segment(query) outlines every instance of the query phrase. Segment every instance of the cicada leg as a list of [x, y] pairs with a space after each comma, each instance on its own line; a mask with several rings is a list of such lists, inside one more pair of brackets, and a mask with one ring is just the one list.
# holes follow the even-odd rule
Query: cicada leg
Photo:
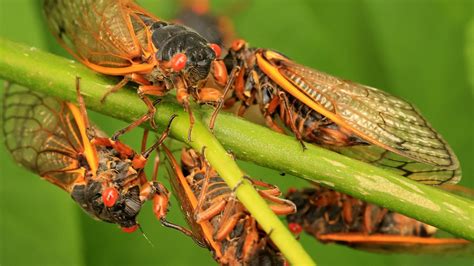
[[[130, 124], [124, 128], [119, 130], [115, 133], [113, 135], [111, 138], [114, 140], [118, 140], [119, 137], [124, 134], [128, 132], [150, 119], [151, 119], [152, 122], [150, 122], [152, 127], [156, 129], [156, 125], [153, 118], [154, 118], [155, 109], [154, 105], [158, 104], [161, 100], [162, 99], [157, 99], [156, 101], [152, 103], [150, 101], [150, 105], [153, 106], [153, 110], [144, 115]], [[149, 101], [148, 97], [146, 99]]]
[[262, 105], [261, 107], [260, 107], [264, 115], [265, 120], [268, 127], [277, 132], [284, 134], [286, 134], [284, 129], [275, 123], [273, 118], [277, 108], [280, 106], [281, 102], [279, 98], [277, 97], [273, 97], [266, 107]]
[[217, 99], [217, 104], [211, 116], [211, 118], [209, 124], [209, 129], [213, 132], [215, 121], [219, 112], [222, 108], [224, 103], [224, 99], [225, 99], [237, 76], [239, 74], [240, 68], [239, 66], [235, 66], [232, 70], [230, 74], [230, 78], [228, 78], [224, 88], [224, 91], [221, 95], [219, 99]]
[[177, 101], [183, 106], [185, 110], [189, 115], [189, 120], [190, 126], [188, 132], [188, 141], [191, 141], [191, 137], [192, 131], [195, 121], [193, 113], [191, 109], [189, 100], [190, 96], [186, 85], [183, 80], [179, 78], [175, 80], [174, 84], [176, 88], [177, 92], [176, 93]]
[[286, 215], [290, 214], [295, 213], [297, 209], [295, 204], [288, 200], [280, 198], [281, 192], [278, 187], [261, 181], [249, 179], [253, 185], [268, 188], [263, 190], [257, 189], [258, 193], [264, 198], [275, 204], [269, 206], [275, 214], [280, 215]]
[[287, 115], [290, 123], [289, 124], [292, 131], [295, 135], [297, 139], [300, 143], [302, 146], [303, 150], [306, 150], [307, 148], [303, 142], [303, 138], [300, 131], [296, 128], [296, 121], [291, 111], [289, 101], [285, 93], [279, 91], [278, 96], [284, 104], [284, 108], [283, 108]]
[[238, 222], [242, 217], [245, 213], [243, 211], [238, 205], [242, 206], [233, 196], [227, 204], [224, 210], [222, 217], [220, 218], [220, 222], [218, 226], [218, 230], [214, 233], [214, 239], [217, 241], [221, 241], [225, 239], [234, 229]]
[[210, 205], [206, 210], [202, 210], [202, 206], [205, 204], [206, 198], [208, 194], [209, 180], [209, 168], [207, 166], [204, 180], [197, 203], [196, 208], [196, 213], [193, 215], [197, 223], [204, 221], [209, 220], [223, 210], [227, 204], [227, 200], [222, 200], [216, 201]]

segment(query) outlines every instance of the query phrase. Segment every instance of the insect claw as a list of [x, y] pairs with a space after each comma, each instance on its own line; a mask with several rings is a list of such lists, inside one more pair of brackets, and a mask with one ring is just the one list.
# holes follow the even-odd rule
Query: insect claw
[[[236, 193], [235, 192], [244, 182], [244, 180], [240, 180], [232, 189], [232, 193]], [[248, 177], [246, 178], [245, 174], [243, 177], [245, 179], [247, 179]]]
[[303, 140], [299, 140], [300, 143], [302, 147], [303, 151], [303, 152], [308, 149], [305, 144]]

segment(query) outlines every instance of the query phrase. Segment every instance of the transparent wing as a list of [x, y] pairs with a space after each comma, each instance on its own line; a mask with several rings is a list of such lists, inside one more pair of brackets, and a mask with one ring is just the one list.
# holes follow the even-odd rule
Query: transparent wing
[[421, 162], [405, 157], [399, 155], [375, 145], [340, 147], [331, 147], [331, 149], [349, 157], [353, 158], [382, 167], [397, 174], [425, 184], [431, 185], [452, 184], [457, 183], [461, 177], [461, 170], [459, 167], [455, 169], [451, 169]]
[[325, 242], [332, 242], [371, 252], [386, 253], [398, 253], [421, 254], [465, 255], [472, 254], [474, 248], [474, 244], [464, 239], [448, 238], [432, 238], [408, 236], [382, 235], [383, 234], [374, 235], [370, 235], [358, 233], [343, 233], [339, 234], [320, 235], [318, 240]]
[[84, 150], [79, 127], [66, 103], [17, 85], [7, 85], [3, 101], [3, 131], [5, 139], [5, 144], [15, 161], [65, 190], [69, 192], [73, 182], [84, 175], [83, 168], [81, 171], [81, 158]]
[[[457, 158], [449, 146], [421, 115], [415, 107], [405, 101], [374, 88], [339, 79], [313, 69], [286, 60], [280, 62], [279, 72], [299, 90], [306, 97], [310, 97], [316, 104], [314, 110], [325, 115], [341, 127], [351, 131], [361, 138], [372, 144], [381, 148], [365, 147], [348, 148], [347, 154], [366, 161], [374, 161], [374, 163], [382, 165], [391, 164], [393, 160], [401, 160], [400, 165], [407, 163], [403, 167], [395, 166], [402, 169], [407, 177], [430, 183], [454, 183], [459, 181], [461, 174], [460, 166]], [[364, 156], [365, 151], [372, 154]], [[304, 97], [296, 95], [292, 95], [297, 98]], [[385, 153], [386, 149], [392, 153]]]
[[150, 37], [146, 31], [146, 23], [157, 19], [138, 6], [131, 0], [81, 0], [77, 1], [65, 0], [45, 0], [44, 9], [50, 29], [68, 51], [88, 66], [96, 65], [113, 68], [120, 68], [132, 66], [136, 62], [142, 62], [145, 55], [151, 51]]

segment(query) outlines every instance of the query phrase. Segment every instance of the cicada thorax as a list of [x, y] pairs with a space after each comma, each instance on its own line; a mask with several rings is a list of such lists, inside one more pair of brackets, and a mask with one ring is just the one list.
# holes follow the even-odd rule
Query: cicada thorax
[[[225, 102], [231, 105], [237, 102], [241, 103], [239, 115], [243, 114], [250, 105], [258, 104], [268, 126], [279, 132], [292, 132], [299, 140], [317, 144], [345, 155], [392, 170], [401, 175], [423, 183], [435, 185], [446, 183], [455, 183], [460, 180], [461, 172], [459, 162], [450, 147], [411, 104], [377, 89], [337, 78], [294, 62], [277, 52], [265, 49], [249, 48], [244, 41], [238, 40], [233, 43], [228, 54], [224, 60], [228, 71], [238, 66], [242, 69], [234, 83], [232, 97]], [[280, 126], [278, 119], [282, 122], [286, 129]]]
[[[222, 63], [217, 60], [221, 52], [221, 48], [217, 45], [211, 43], [190, 28], [161, 20], [151, 14], [132, 1], [114, 1], [110, 0], [100, 1], [90, 0], [80, 1], [58, 0], [49, 0], [44, 3], [44, 8], [50, 28], [63, 46], [80, 61], [93, 70], [103, 74], [120, 76], [124, 76], [123, 80], [104, 95], [117, 90], [129, 81], [133, 81], [139, 84], [138, 93], [149, 109], [148, 113], [131, 125], [132, 128], [151, 118], [155, 111], [153, 103], [145, 94], [158, 96], [162, 96], [172, 89], [177, 88], [177, 99], [190, 113], [191, 125], [193, 120], [188, 101], [190, 95], [200, 102], [211, 102], [217, 104], [223, 95], [216, 88], [210, 93], [204, 93], [199, 90], [208, 92], [212, 88], [202, 88], [211, 72], [220, 74], [215, 79], [221, 84], [225, 84], [227, 76]], [[154, 126], [154, 120], [150, 121]]]
[[[191, 149], [182, 151], [181, 166], [179, 166], [170, 151], [164, 146], [168, 159], [168, 165], [169, 177], [190, 226], [193, 230], [196, 239], [206, 244], [213, 253], [216, 260], [222, 265], [261, 265], [283, 265], [285, 261], [281, 254], [243, 205], [237, 200], [232, 191], [215, 171], [208, 165], [203, 156]], [[267, 189], [258, 191], [276, 206], [280, 214], [286, 214], [295, 212], [295, 206], [290, 202], [276, 197], [278, 193], [277, 188], [262, 182], [255, 183]]]
[[[138, 228], [136, 218], [144, 202], [148, 200], [165, 199], [160, 206], [154, 206], [154, 209], [163, 209], [158, 218], [162, 219], [166, 213], [169, 194], [165, 187], [155, 180], [148, 181], [144, 172], [144, 168], [147, 161], [148, 153], [137, 153], [128, 146], [115, 139], [108, 138], [88, 121], [84, 106], [78, 107], [74, 104], [56, 99], [17, 85], [7, 85], [4, 98], [3, 121], [3, 129], [7, 148], [18, 163], [69, 193], [82, 209], [95, 219], [119, 225], [125, 232], [131, 232]], [[78, 103], [83, 103], [78, 86]]]
[[304, 231], [324, 243], [338, 243], [358, 248], [362, 248], [375, 251], [379, 250], [409, 252], [417, 252], [417, 249], [429, 252], [428, 246], [439, 246], [434, 250], [449, 249], [466, 245], [471, 242], [462, 239], [452, 238], [439, 238], [435, 236], [437, 228], [379, 206], [362, 201], [345, 194], [319, 186], [299, 190], [291, 189], [285, 197], [297, 205], [297, 213], [286, 216], [290, 229], [296, 234]]

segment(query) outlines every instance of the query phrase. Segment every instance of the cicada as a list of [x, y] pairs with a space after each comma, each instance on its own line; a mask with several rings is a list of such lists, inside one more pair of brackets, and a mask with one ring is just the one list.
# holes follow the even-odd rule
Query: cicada
[[79, 105], [57, 99], [18, 85], [7, 84], [3, 102], [3, 130], [6, 147], [16, 162], [67, 192], [83, 210], [95, 219], [119, 225], [126, 232], [134, 232], [139, 226], [136, 219], [145, 201], [153, 200], [153, 209], [156, 216], [164, 225], [169, 224], [165, 219], [167, 211], [169, 191], [153, 177], [152, 181], [148, 181], [144, 171], [149, 155], [167, 137], [168, 129], [164, 131], [159, 140], [149, 148], [139, 153], [120, 141], [109, 138], [96, 127], [89, 123], [83, 99], [79, 90], [79, 79], [77, 79], [77, 97]]
[[[169, 149], [162, 145], [167, 157], [167, 166], [170, 182], [193, 233], [196, 240], [211, 250], [216, 261], [223, 265], [284, 265], [285, 261], [281, 253], [273, 244], [265, 233], [246, 209], [236, 198], [231, 190], [217, 173], [208, 164], [204, 156], [191, 149], [182, 149], [180, 166]], [[260, 181], [251, 180], [252, 184], [256, 187], [260, 195], [272, 203], [271, 207], [276, 214], [285, 215], [296, 211], [295, 205], [289, 201], [278, 197], [281, 193], [277, 187]]]
[[250, 105], [258, 104], [267, 124], [276, 131], [284, 133], [285, 129], [275, 122], [277, 117], [294, 133], [298, 140], [313, 143], [360, 160], [390, 169], [401, 175], [426, 184], [437, 185], [448, 183], [457, 183], [461, 177], [461, 171], [458, 159], [444, 139], [430, 125], [412, 104], [375, 88], [338, 78], [297, 63], [275, 51], [257, 48], [249, 48], [244, 40], [235, 40], [225, 60], [228, 71], [238, 66], [242, 68], [237, 77], [233, 86], [234, 95], [226, 101], [228, 106], [240, 101], [239, 115], [243, 114]]
[[[111, 92], [118, 90], [130, 81], [139, 83], [138, 94], [150, 111], [134, 123], [130, 125], [130, 129], [151, 118], [155, 112], [154, 104], [146, 95], [162, 96], [172, 89], [176, 88], [176, 95], [178, 102], [182, 104], [190, 116], [191, 130], [194, 120], [189, 104], [190, 95], [200, 103], [213, 103], [218, 104], [222, 99], [222, 93], [217, 89], [203, 87], [211, 71], [216, 82], [221, 85], [226, 84], [227, 76], [223, 62], [217, 58], [222, 54], [220, 46], [210, 43], [196, 32], [188, 27], [167, 22], [156, 17], [139, 6], [132, 0], [45, 0], [44, 9], [50, 29], [64, 48], [78, 60], [93, 70], [106, 75], [123, 76], [123, 80], [106, 93], [103, 99]], [[150, 119], [153, 127], [154, 120]]]
[[429, 253], [444, 252], [464, 249], [472, 243], [460, 238], [436, 238], [437, 228], [373, 204], [368, 203], [339, 192], [316, 185], [313, 187], [300, 190], [290, 189], [286, 197], [297, 205], [297, 213], [288, 215], [287, 219], [290, 230], [297, 234], [303, 230], [323, 243], [336, 243], [371, 251]]

